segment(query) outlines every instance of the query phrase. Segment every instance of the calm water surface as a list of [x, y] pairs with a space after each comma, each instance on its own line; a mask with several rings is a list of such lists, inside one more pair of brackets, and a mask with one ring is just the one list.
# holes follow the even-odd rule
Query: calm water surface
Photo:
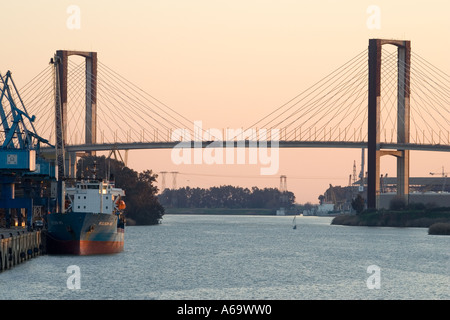
[[[222, 216], [166, 215], [159, 226], [127, 227], [125, 239], [125, 251], [119, 254], [103, 256], [41, 256], [0, 274], [1, 299], [236, 299], [450, 299], [450, 237], [427, 235], [427, 228], [377, 228], [336, 226], [330, 225], [331, 217], [297, 217], [297, 229], [292, 229], [292, 216]], [[80, 268], [80, 289], [67, 289], [67, 279], [71, 276], [66, 269], [73, 264]], [[367, 271], [368, 267], [374, 265], [379, 268], [379, 289], [368, 289], [367, 280], [377, 275]]]

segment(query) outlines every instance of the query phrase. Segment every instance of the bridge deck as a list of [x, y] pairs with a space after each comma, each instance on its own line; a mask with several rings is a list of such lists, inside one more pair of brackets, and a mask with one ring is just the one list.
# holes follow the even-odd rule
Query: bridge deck
[[[212, 141], [186, 141], [181, 144], [178, 142], [133, 142], [125, 143], [121, 142], [115, 143], [68, 145], [65, 148], [67, 152], [98, 151], [118, 150], [167, 149], [171, 149], [175, 147], [196, 148], [205, 148], [211, 145]], [[328, 141], [279, 141], [275, 143], [267, 140], [267, 148], [273, 147], [286, 148], [367, 148], [367, 142], [350, 142]], [[436, 144], [421, 144], [405, 143], [401, 144], [391, 143], [380, 143], [380, 149], [404, 150], [435, 151], [450, 152], [450, 145]], [[246, 147], [244, 148], [261, 147], [254, 141], [245, 140], [247, 141], [216, 141], [215, 144], [218, 147]], [[40, 150], [45, 153], [51, 152], [52, 148], [46, 147]]]

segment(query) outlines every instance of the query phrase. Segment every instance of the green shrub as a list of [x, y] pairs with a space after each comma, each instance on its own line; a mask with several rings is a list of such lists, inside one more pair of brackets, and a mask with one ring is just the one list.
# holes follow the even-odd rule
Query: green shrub
[[404, 198], [400, 197], [394, 197], [390, 202], [389, 208], [392, 210], [393, 210], [397, 211], [406, 209], [406, 202]]
[[365, 201], [363, 197], [362, 197], [359, 193], [356, 198], [352, 200], [351, 204], [353, 209], [359, 214], [360, 213], [364, 210], [365, 205]]
[[407, 207], [408, 210], [425, 210], [426, 208], [425, 204], [421, 203], [410, 203]]
[[431, 235], [450, 235], [450, 223], [446, 223], [440, 222], [439, 223], [435, 223], [430, 226], [428, 232]]

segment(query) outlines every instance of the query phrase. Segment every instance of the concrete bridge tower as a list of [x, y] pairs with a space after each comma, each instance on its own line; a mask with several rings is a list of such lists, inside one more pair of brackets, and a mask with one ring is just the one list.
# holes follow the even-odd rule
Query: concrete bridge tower
[[[69, 56], [75, 55], [80, 56], [85, 58], [86, 71], [85, 72], [86, 76], [85, 111], [85, 144], [95, 144], [97, 141], [97, 61], [97, 52], [57, 50], [56, 57], [58, 57], [60, 62], [59, 75], [59, 95], [61, 102], [61, 110], [63, 141], [65, 145], [67, 141], [67, 116], [68, 88], [67, 84], [68, 74], [68, 62]], [[66, 159], [66, 175], [75, 176], [76, 154], [72, 153]], [[90, 155], [95, 155], [95, 151], [86, 152]]]
[[[384, 155], [391, 155], [397, 157], [397, 195], [403, 197], [408, 203], [409, 193], [409, 150], [401, 149], [402, 144], [408, 144], [410, 140], [410, 78], [411, 44], [409, 41], [374, 39], [369, 39], [369, 57], [368, 61], [369, 75], [368, 110], [368, 185], [367, 202], [368, 208], [378, 208], [379, 204], [380, 188], [380, 157]], [[398, 58], [398, 71], [397, 114], [397, 143], [401, 146], [396, 150], [381, 150], [380, 145], [380, 107], [381, 85], [381, 54], [382, 46], [386, 44], [397, 46]]]

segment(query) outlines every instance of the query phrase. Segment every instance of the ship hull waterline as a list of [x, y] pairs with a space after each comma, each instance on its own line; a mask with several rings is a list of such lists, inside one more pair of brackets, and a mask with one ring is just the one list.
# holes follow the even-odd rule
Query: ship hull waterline
[[83, 255], [111, 254], [122, 252], [124, 248], [124, 229], [118, 226], [118, 219], [117, 215], [97, 213], [71, 213], [61, 214], [56, 213], [47, 215], [48, 232], [47, 230], [47, 254], [54, 254]]

